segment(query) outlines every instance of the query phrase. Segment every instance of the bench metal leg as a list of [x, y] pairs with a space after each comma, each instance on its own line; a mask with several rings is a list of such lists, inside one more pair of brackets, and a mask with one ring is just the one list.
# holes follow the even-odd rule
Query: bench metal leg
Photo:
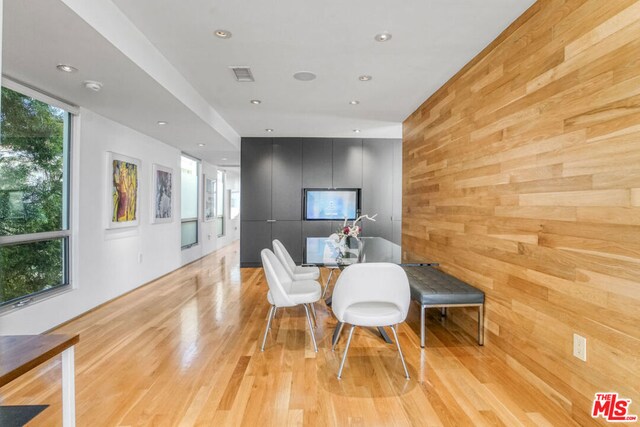
[[425, 315], [426, 307], [425, 305], [421, 305], [421, 347], [424, 348], [425, 346], [425, 327], [426, 329], [425, 320]]
[[478, 309], [478, 344], [481, 346], [485, 345], [484, 344], [484, 306], [479, 304]]
[[447, 307], [441, 307], [441, 317], [447, 317]]

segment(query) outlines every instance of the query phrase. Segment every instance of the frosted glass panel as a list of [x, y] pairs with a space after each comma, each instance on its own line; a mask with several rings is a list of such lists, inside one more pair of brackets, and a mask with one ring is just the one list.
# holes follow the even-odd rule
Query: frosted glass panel
[[183, 222], [181, 225], [182, 229], [181, 236], [181, 247], [186, 247], [197, 243], [197, 221], [190, 221], [188, 222]]

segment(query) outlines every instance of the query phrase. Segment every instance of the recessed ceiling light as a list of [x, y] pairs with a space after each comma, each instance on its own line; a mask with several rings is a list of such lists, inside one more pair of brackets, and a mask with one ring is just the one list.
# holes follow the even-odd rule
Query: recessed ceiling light
[[157, 124], [161, 126], [167, 125], [169, 123], [165, 121], [158, 121]]
[[249, 102], [252, 104], [257, 105], [261, 104], [261, 100], [255, 99], [254, 99]]
[[348, 102], [350, 103], [348, 104], [353, 105], [358, 105], [360, 102], [356, 100], [352, 100]]
[[215, 36], [222, 39], [227, 39], [231, 38], [232, 34], [230, 31], [224, 30], [216, 30], [214, 33]]
[[359, 133], [362, 132], [358, 129], [354, 129], [353, 132], [355, 133]]
[[102, 88], [103, 84], [101, 82], [88, 80], [83, 82], [84, 87], [89, 90], [96, 92], [99, 92]]
[[64, 64], [59, 64], [55, 67], [60, 71], [70, 73], [76, 72], [79, 70], [78, 69], [70, 65]]
[[380, 42], [384, 42], [390, 40], [392, 37], [393, 36], [389, 33], [384, 32], [384, 33], [377, 34], [374, 38], [376, 41]]
[[199, 143], [198, 145], [199, 147], [203, 147], [206, 145], [203, 143]]
[[268, 128], [266, 129], [265, 130], [265, 131], [270, 133], [274, 131], [274, 129]]
[[368, 75], [362, 75], [357, 78], [361, 81], [368, 81], [372, 80], [372, 76]]
[[311, 81], [315, 79], [317, 77], [315, 73], [308, 71], [299, 71], [301, 72], [297, 72], [292, 76], [296, 79], [302, 81]]
[[224, 157], [220, 160], [224, 161], [229, 160], [225, 157]]

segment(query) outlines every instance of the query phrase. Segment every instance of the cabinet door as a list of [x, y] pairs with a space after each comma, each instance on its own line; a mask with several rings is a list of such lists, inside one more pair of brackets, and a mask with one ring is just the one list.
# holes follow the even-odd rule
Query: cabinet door
[[368, 139], [363, 142], [363, 175], [362, 198], [362, 214], [377, 215], [375, 222], [365, 220], [362, 224], [364, 236], [381, 237], [391, 241], [393, 237], [393, 229], [391, 221], [393, 206], [392, 207], [393, 191], [393, 140], [385, 139]]
[[394, 221], [400, 221], [402, 218], [402, 162], [403, 164], [402, 139], [393, 140], [393, 203], [392, 201], [393, 207], [392, 216]]
[[272, 224], [265, 221], [243, 221], [241, 223], [241, 238], [240, 255], [241, 267], [250, 267], [261, 266], [261, 252], [263, 248], [272, 248]]
[[275, 138], [273, 144], [272, 167], [272, 215], [271, 219], [282, 220], [302, 220], [302, 142], [300, 138]]
[[392, 221], [393, 227], [393, 237], [392, 242], [396, 244], [401, 246], [402, 244], [402, 221]]
[[333, 186], [333, 156], [332, 152], [333, 148], [333, 143], [331, 139], [315, 138], [305, 138], [302, 140], [303, 154], [303, 173], [302, 188], [329, 188]]
[[333, 187], [338, 188], [362, 188], [362, 139], [333, 139]]
[[241, 147], [241, 214], [243, 220], [264, 220], [271, 219], [272, 211], [272, 138], [242, 138]]
[[302, 232], [302, 221], [277, 221], [272, 223], [271, 222], [272, 230], [272, 240], [276, 239], [280, 240], [290, 254], [295, 263], [302, 263], [303, 258], [301, 234]]

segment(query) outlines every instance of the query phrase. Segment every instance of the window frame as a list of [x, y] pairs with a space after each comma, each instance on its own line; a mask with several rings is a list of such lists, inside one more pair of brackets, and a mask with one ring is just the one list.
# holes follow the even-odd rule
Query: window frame
[[61, 240], [63, 247], [62, 255], [63, 259], [62, 273], [63, 283], [26, 295], [8, 300], [0, 303], [0, 315], [20, 309], [69, 291], [73, 288], [73, 220], [72, 216], [73, 208], [72, 190], [73, 186], [73, 155], [79, 116], [79, 108], [58, 99], [41, 91], [3, 76], [0, 82], [0, 87], [4, 87], [36, 100], [61, 109], [66, 112], [63, 149], [62, 225], [60, 230], [5, 236], [0, 236], [0, 248], [7, 246], [45, 241]]
[[[216, 194], [216, 227], [218, 224], [218, 220], [220, 223], [220, 233], [216, 232], [217, 238], [221, 238], [226, 236], [225, 206], [226, 199], [225, 201], [227, 191], [226, 187], [227, 175], [226, 170], [218, 169], [216, 175], [216, 193], [218, 193], [218, 181], [221, 181], [221, 188], [220, 195]], [[221, 201], [220, 207], [218, 207], [218, 197]], [[219, 210], [220, 214], [217, 214]]]
[[[187, 245], [181, 245], [181, 250], [185, 250], [199, 245], [200, 241], [199, 235], [200, 231], [199, 215], [200, 207], [200, 182], [201, 160], [197, 158], [186, 153], [182, 152], [180, 157], [185, 157], [191, 160], [196, 162], [196, 211], [197, 215], [195, 217], [183, 218], [181, 216], [181, 234], [182, 232], [182, 224], [187, 223], [195, 222], [196, 226], [196, 238], [195, 242]], [[180, 211], [182, 212], [182, 202]], [[182, 174], [181, 179], [182, 181]]]

